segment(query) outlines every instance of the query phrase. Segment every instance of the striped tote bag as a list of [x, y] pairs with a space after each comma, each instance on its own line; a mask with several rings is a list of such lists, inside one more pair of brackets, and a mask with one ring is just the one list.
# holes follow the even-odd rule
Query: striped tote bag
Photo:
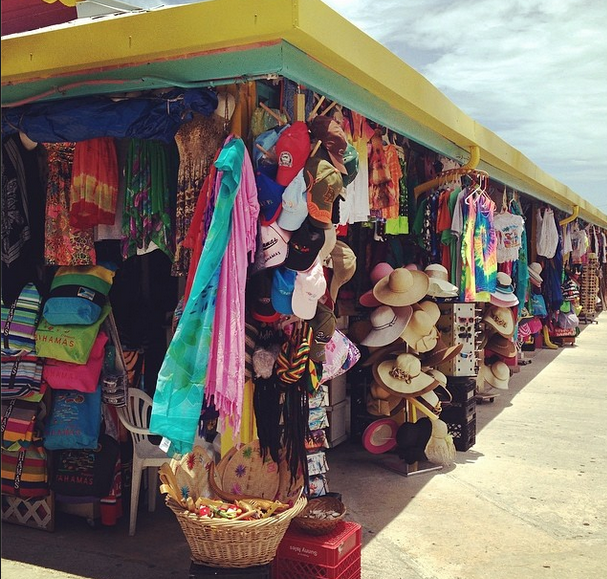
[[40, 318], [42, 299], [34, 283], [27, 283], [15, 301], [9, 306], [1, 305], [2, 355], [15, 356], [35, 352], [35, 332]]

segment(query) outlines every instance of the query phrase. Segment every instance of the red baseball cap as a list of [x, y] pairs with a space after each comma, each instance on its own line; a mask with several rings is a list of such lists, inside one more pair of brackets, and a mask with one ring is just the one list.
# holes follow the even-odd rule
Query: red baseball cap
[[278, 160], [278, 167], [276, 177], [276, 182], [280, 185], [287, 186], [303, 168], [310, 153], [310, 137], [306, 123], [302, 121], [296, 121], [289, 127], [283, 130], [276, 143], [275, 149]]

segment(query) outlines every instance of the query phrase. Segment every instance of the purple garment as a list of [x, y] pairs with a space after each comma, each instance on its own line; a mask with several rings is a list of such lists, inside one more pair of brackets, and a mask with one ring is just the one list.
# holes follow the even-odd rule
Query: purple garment
[[260, 207], [258, 201], [254, 173], [250, 156], [245, 151], [240, 188], [236, 196], [232, 217], [233, 221], [230, 239], [222, 263], [216, 300], [209, 366], [206, 385], [206, 397], [208, 401], [212, 395], [216, 410], [223, 419], [228, 418], [235, 434], [239, 432], [241, 422], [244, 386], [246, 381], [245, 374], [245, 289], [248, 264], [252, 261], [256, 248], [257, 226]]

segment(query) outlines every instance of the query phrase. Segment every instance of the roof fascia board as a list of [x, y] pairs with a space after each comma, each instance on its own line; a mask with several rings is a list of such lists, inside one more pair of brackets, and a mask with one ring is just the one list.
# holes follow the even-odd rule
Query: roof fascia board
[[[285, 41], [330, 71], [344, 78], [377, 101], [378, 114], [364, 112], [358, 102], [350, 102], [343, 93], [337, 100], [381, 123], [453, 158], [458, 158], [474, 144], [480, 148], [482, 161], [525, 185], [520, 189], [560, 207], [580, 206], [580, 217], [607, 227], [607, 216], [540, 169], [527, 158], [496, 135], [469, 117], [420, 74], [387, 49], [372, 39], [319, 0], [209, 0], [205, 2], [169, 7], [142, 13], [119, 15], [59, 28], [1, 38], [2, 84], [21, 83], [60, 78], [72, 80], [73, 74], [102, 74], [122, 68], [132, 73], [131, 67], [166, 61], [174, 66], [177, 61], [216, 52], [233, 51]], [[289, 77], [296, 81], [302, 73], [294, 70]], [[318, 92], [326, 94], [331, 82], [324, 89], [317, 87]], [[281, 68], [274, 63], [274, 71]]]
[[165, 59], [181, 59], [216, 50], [279, 41], [293, 24], [291, 0], [210, 0], [199, 3], [167, 7], [145, 12], [114, 15], [92, 20], [74, 21], [67, 25], [1, 38], [2, 84], [33, 81], [37, 78], [58, 77], [89, 71], [126, 66], [134, 66]]

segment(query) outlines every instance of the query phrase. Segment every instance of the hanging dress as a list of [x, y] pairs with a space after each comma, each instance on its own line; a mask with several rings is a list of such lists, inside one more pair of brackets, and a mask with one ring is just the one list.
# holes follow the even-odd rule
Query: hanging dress
[[76, 229], [69, 225], [69, 195], [71, 186], [74, 149], [74, 143], [44, 143], [48, 158], [48, 170], [45, 229], [45, 264], [50, 265], [96, 265], [96, 255], [94, 245], [94, 232], [92, 228]]
[[213, 114], [209, 117], [195, 113], [193, 119], [181, 125], [177, 132], [175, 139], [179, 153], [179, 166], [177, 178], [177, 189], [175, 215], [175, 242], [176, 252], [171, 275], [178, 276], [187, 276], [191, 254], [191, 250], [182, 246], [190, 225], [203, 184], [213, 162], [217, 151], [221, 147], [226, 135], [223, 120]]

